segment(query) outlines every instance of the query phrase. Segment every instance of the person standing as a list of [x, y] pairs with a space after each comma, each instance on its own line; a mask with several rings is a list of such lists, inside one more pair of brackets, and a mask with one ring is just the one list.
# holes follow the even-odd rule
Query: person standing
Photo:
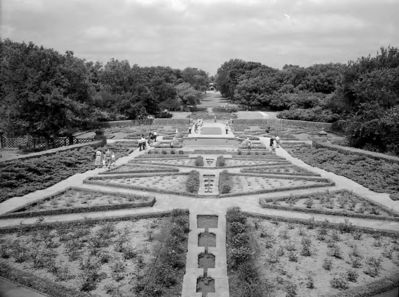
[[153, 133], [153, 139], [155, 143], [157, 140], [157, 133], [155, 130]]
[[108, 167], [110, 166], [111, 160], [111, 152], [109, 148], [108, 148], [105, 154], [105, 166]]
[[102, 152], [99, 150], [97, 150], [96, 153], [95, 161], [95, 165], [96, 167], [100, 167], [102, 162], [101, 163], [102, 159]]
[[280, 140], [279, 136], [276, 136], [275, 139], [276, 143], [276, 147], [279, 148], [280, 146]]
[[273, 150], [274, 140], [274, 139], [272, 136], [270, 139], [270, 143], [269, 144], [270, 150]]
[[111, 151], [111, 162], [110, 167], [113, 166], [115, 166], [116, 159], [114, 151]]

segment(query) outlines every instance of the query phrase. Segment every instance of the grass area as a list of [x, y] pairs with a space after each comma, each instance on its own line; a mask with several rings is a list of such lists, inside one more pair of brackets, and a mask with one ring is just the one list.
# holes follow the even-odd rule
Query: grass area
[[289, 153], [310, 165], [347, 177], [372, 190], [378, 192], [395, 194], [399, 193], [399, 164], [380, 159], [376, 159], [356, 154], [345, 154], [337, 151], [324, 148], [316, 148], [300, 145], [287, 147]]
[[[89, 145], [81, 148], [59, 152], [49, 155], [26, 159], [18, 159], [0, 163], [0, 187], [2, 190], [0, 193], [0, 202], [16, 196], [21, 196], [37, 190], [44, 189], [65, 179], [77, 173], [81, 173], [94, 168], [95, 149]], [[131, 147], [124, 143], [116, 143], [105, 146], [115, 152], [116, 158], [126, 155], [131, 151]], [[104, 151], [106, 148], [99, 148]]]

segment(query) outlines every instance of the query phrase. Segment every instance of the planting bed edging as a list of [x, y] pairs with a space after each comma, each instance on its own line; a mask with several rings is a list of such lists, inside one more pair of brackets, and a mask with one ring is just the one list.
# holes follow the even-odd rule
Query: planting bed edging
[[280, 179], [297, 180], [315, 181], [326, 182], [332, 182], [326, 178], [312, 177], [297, 177], [283, 176], [271, 174], [262, 174], [260, 175], [256, 173], [229, 173], [230, 175], [241, 176], [245, 176], [260, 177], [258, 176], [265, 177], [276, 178]]
[[219, 194], [218, 197], [223, 198], [239, 196], [253, 195], [260, 194], [277, 192], [286, 191], [297, 190], [314, 188], [335, 186], [335, 182], [330, 182], [330, 183], [322, 185], [310, 185], [304, 186], [286, 187], [282, 187], [275, 189], [268, 189], [249, 192], [230, 193], [224, 194]]
[[123, 209], [138, 208], [147, 207], [151, 207], [155, 204], [156, 200], [153, 196], [149, 201], [133, 203], [126, 203], [111, 205], [100, 205], [88, 207], [80, 207], [64, 208], [48, 210], [38, 211], [28, 211], [16, 213], [15, 212], [2, 215], [0, 215], [0, 219], [21, 218], [41, 216], [47, 216], [64, 214], [92, 212], [107, 211]]
[[313, 225], [319, 227], [326, 226], [332, 229], [343, 230], [358, 230], [366, 233], [373, 234], [377, 234], [390, 236], [395, 238], [399, 237], [399, 230], [397, 231], [390, 230], [384, 229], [376, 229], [368, 227], [361, 227], [350, 224], [344, 223], [346, 222], [340, 223], [332, 223], [327, 220], [325, 221], [316, 221], [312, 219], [308, 219], [292, 218], [273, 215], [262, 214], [244, 211], [241, 212], [250, 217], [256, 218], [260, 218], [268, 220], [285, 222], [290, 223], [294, 223], [306, 225]]
[[333, 297], [373, 297], [378, 294], [386, 292], [398, 287], [399, 281], [399, 273], [398, 273], [391, 277], [385, 277], [367, 284], [362, 286], [355, 287], [344, 291], [334, 295], [327, 295], [326, 297], [330, 296]]
[[93, 295], [68, 288], [57, 283], [34, 275], [34, 274], [29, 273], [13, 267], [3, 262], [1, 267], [0, 265], [0, 276], [11, 281], [24, 286], [30, 289], [33, 289], [37, 291], [42, 294], [45, 294], [52, 297], [89, 297]]
[[[26, 232], [34, 230], [45, 229], [49, 229], [66, 226], [70, 226], [86, 224], [91, 225], [96, 224], [101, 222], [120, 221], [124, 221], [131, 220], [133, 221], [142, 219], [164, 217], [172, 215], [173, 210], [169, 211], [161, 211], [151, 212], [121, 216], [108, 217], [104, 218], [86, 218], [78, 220], [64, 221], [60, 221], [44, 223], [38, 223], [22, 225], [3, 227], [0, 228], [0, 234], [4, 234], [21, 231]], [[185, 213], [189, 213], [189, 209], [178, 209]]]
[[[378, 207], [382, 208], [385, 211], [392, 215], [392, 216], [399, 217], [399, 213], [396, 212], [392, 209], [382, 204], [367, 199], [363, 197], [351, 192], [353, 195], [357, 196], [357, 198], [361, 200], [365, 200], [372, 205]], [[279, 197], [275, 198], [259, 198], [267, 202], [282, 201], [290, 199], [301, 199], [308, 198], [308, 194], [302, 194], [300, 195], [296, 195]], [[348, 190], [336, 190], [338, 191], [333, 191], [330, 193], [338, 193], [343, 192]], [[312, 195], [317, 194], [319, 193], [312, 193]], [[368, 217], [371, 218], [375, 218], [373, 217]], [[323, 194], [322, 192], [319, 194]], [[284, 207], [286, 206], [281, 206]]]
[[[116, 171], [112, 171], [127, 165], [125, 164], [124, 164], [116, 167], [107, 171], [98, 173], [101, 175], [117, 175], [121, 174], [140, 173], [147, 173], [160, 172], [165, 173], [170, 172], [172, 173], [179, 172], [179, 170], [175, 168], [169, 168], [171, 169], [164, 168], [166, 169], [155, 168], [151, 170], [152, 169], [142, 169], [123, 171], [120, 172]], [[129, 163], [127, 164], [131, 164], [133, 163]]]
[[[279, 173], [279, 175], [282, 174], [280, 175], [297, 176], [313, 176], [317, 177], [322, 175], [321, 174], [313, 173], [309, 171], [308, 173], [302, 173], [304, 174], [298, 173]], [[277, 173], [271, 173], [267, 172], [263, 173], [264, 172], [258, 172], [248, 171], [248, 169], [246, 168], [244, 168], [239, 172], [243, 173], [247, 173], [258, 174], [262, 175], [269, 174], [277, 175]], [[277, 167], [272, 167], [275, 168], [279, 168], [279, 166], [275, 166]], [[264, 167], [267, 168], [267, 166]]]
[[336, 211], [307, 208], [295, 207], [284, 206], [278, 205], [268, 204], [264, 201], [264, 197], [259, 199], [259, 204], [260, 204], [262, 208], [275, 209], [280, 210], [295, 211], [307, 213], [311, 213], [328, 215], [339, 216], [358, 218], [367, 219], [383, 220], [394, 221], [399, 221], [399, 217], [398, 216], [392, 217], [381, 216], [365, 214], [360, 214], [354, 213], [354, 214], [343, 211], [339, 212], [340, 211]]

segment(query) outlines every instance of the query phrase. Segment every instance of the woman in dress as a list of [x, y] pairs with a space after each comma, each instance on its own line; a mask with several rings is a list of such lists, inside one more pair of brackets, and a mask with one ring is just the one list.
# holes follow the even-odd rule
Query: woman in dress
[[102, 162], [102, 152], [99, 150], [97, 150], [96, 153], [95, 161], [95, 165], [96, 167], [100, 167], [102, 163], [101, 160]]

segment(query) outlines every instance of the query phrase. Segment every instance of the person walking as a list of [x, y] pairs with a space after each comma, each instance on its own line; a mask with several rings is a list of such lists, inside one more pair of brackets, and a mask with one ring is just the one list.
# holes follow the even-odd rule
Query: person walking
[[114, 151], [111, 151], [111, 161], [110, 168], [111, 166], [114, 167], [115, 165], [116, 159]]
[[157, 133], [155, 130], [153, 133], [153, 141], [156, 142], [157, 140]]
[[141, 134], [141, 137], [138, 142], [139, 150], [140, 151], [144, 150], [145, 148], [145, 141], [146, 141], [143, 134], [142, 136]]
[[273, 148], [274, 143], [274, 139], [272, 136], [270, 139], [270, 142], [269, 145], [271, 151]]

